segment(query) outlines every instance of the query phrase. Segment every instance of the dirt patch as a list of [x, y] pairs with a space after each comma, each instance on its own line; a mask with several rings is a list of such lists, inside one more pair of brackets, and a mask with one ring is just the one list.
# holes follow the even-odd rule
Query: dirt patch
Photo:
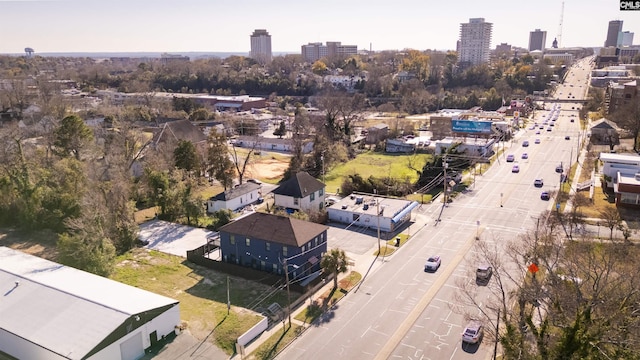
[[58, 254], [56, 248], [57, 236], [58, 235], [50, 231], [27, 232], [4, 228], [0, 230], [0, 246], [5, 246], [29, 254], [53, 261], [56, 261]]
[[285, 172], [289, 165], [289, 161], [287, 161], [271, 158], [266, 158], [266, 155], [265, 158], [258, 159], [253, 163], [249, 165], [244, 178], [254, 178], [262, 180], [271, 181], [275, 181], [280, 180]]

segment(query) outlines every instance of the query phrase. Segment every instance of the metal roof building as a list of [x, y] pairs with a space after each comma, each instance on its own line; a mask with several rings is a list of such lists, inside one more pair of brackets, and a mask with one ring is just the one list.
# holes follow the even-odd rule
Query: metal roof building
[[144, 355], [145, 350], [176, 330], [180, 322], [180, 314], [178, 301], [105, 278], [5, 247], [0, 247], [0, 292], [3, 296], [0, 301], [0, 358], [4, 355], [21, 359], [138, 359]]
[[411, 220], [411, 216], [413, 209], [419, 205], [418, 202], [380, 196], [372, 194], [355, 193], [346, 197], [327, 208], [329, 220], [341, 223], [353, 225], [357, 228], [379, 229], [385, 232], [391, 233], [395, 231], [405, 223]]

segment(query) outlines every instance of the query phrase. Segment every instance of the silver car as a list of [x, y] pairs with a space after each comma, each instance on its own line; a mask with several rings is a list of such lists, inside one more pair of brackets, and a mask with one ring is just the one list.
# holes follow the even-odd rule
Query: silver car
[[471, 320], [467, 325], [464, 330], [462, 334], [462, 342], [465, 343], [476, 344], [481, 341], [482, 337], [483, 337], [484, 331], [482, 323], [476, 320]]

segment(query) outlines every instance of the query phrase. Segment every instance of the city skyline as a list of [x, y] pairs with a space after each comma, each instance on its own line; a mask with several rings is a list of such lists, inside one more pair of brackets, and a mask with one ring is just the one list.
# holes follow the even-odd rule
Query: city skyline
[[[313, 42], [340, 41], [344, 44], [356, 45], [358, 49], [389, 50], [415, 49], [455, 50], [461, 24], [472, 18], [483, 18], [493, 24], [491, 50], [500, 42], [527, 49], [530, 32], [538, 28], [547, 32], [547, 47], [558, 34], [562, 4], [561, 0], [542, 0], [527, 8], [526, 13], [512, 2], [500, 0], [488, 6], [484, 3], [470, 0], [459, 0], [453, 10], [443, 3], [409, 0], [399, 7], [392, 3], [374, 0], [364, 5], [328, 0], [320, 10], [310, 5], [309, 10], [290, 0], [275, 0], [266, 5], [256, 0], [239, 0], [235, 2], [214, 2], [205, 0], [159, 1], [141, 0], [129, 2], [121, 0], [102, 2], [95, 0], [0, 1], [0, 11], [5, 15], [0, 25], [0, 33], [4, 35], [0, 47], [0, 54], [21, 54], [27, 46], [33, 48], [36, 54], [51, 52], [234, 52], [250, 53], [249, 35], [256, 29], [266, 29], [272, 37], [273, 53], [300, 53], [301, 46]], [[563, 47], [585, 46], [601, 47], [606, 39], [609, 21], [621, 19], [624, 23], [623, 30], [640, 34], [640, 12], [620, 11], [616, 1], [589, 0], [583, 1], [565, 1], [561, 43]]]

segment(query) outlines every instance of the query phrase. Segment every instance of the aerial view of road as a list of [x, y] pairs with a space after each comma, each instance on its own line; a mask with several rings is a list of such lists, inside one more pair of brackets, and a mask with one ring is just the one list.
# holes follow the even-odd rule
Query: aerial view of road
[[[576, 159], [585, 134], [581, 131], [578, 112], [586, 93], [590, 67], [588, 60], [583, 59], [571, 68], [564, 83], [556, 88], [554, 98], [576, 102], [547, 102], [512, 140], [500, 145], [498, 159], [485, 173], [475, 176], [475, 183], [443, 209], [441, 200], [418, 211], [431, 219], [427, 226], [417, 231], [410, 241], [389, 258], [377, 260], [372, 272], [366, 277], [361, 285], [349, 294], [317, 324], [311, 328], [279, 355], [279, 359], [459, 359], [472, 358], [487, 359], [493, 354], [494, 344], [488, 338], [476, 345], [461, 343], [461, 334], [468, 320], [463, 314], [477, 312], [479, 309], [461, 309], [456, 299], [461, 281], [475, 283], [475, 271], [480, 260], [474, 249], [478, 237], [485, 243], [500, 245], [534, 227], [536, 220], [544, 210], [555, 209], [554, 193], [562, 186], [571, 186], [561, 183], [561, 174], [556, 168], [561, 167], [565, 172]], [[441, 256], [442, 264], [436, 272], [424, 272], [425, 259], [433, 255]], [[481, 305], [488, 294], [488, 287], [478, 286], [477, 300]], [[552, 194], [549, 200], [540, 199], [543, 191]], [[541, 180], [542, 185], [534, 186], [535, 180]], [[513, 155], [513, 161], [507, 161], [508, 155]], [[558, 118], [550, 124], [554, 114]]]

